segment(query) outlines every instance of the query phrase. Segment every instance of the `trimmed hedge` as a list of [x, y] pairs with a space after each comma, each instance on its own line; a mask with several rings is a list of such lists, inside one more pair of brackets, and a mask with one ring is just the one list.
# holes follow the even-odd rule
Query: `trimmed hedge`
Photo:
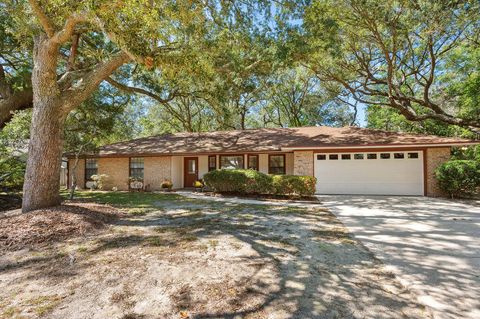
[[244, 194], [265, 194], [282, 195], [309, 196], [313, 195], [315, 191], [316, 178], [311, 176], [279, 175], [269, 175], [253, 170], [246, 170], [242, 169], [232, 170], [223, 169], [219, 170], [214, 170], [207, 173], [203, 177], [206, 186], [217, 192], [222, 193], [232, 192]]
[[439, 166], [436, 171], [436, 176], [440, 188], [446, 192], [453, 198], [454, 196], [471, 195], [478, 193], [480, 186], [480, 161], [474, 160], [450, 160]]
[[237, 169], [233, 170], [229, 169], [221, 169], [219, 170], [214, 170], [209, 172], [203, 176], [204, 181], [207, 186], [215, 191], [220, 193], [225, 192], [235, 192], [247, 194], [260, 194], [269, 193], [272, 191], [271, 180], [269, 176], [254, 170], [247, 170]]
[[272, 175], [272, 180], [275, 194], [282, 195], [308, 196], [311, 196], [315, 194], [316, 186], [316, 178], [312, 176], [281, 175]]

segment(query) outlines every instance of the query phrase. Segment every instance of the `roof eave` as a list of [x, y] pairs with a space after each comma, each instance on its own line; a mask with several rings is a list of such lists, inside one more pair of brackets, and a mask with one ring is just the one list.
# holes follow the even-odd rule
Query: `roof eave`
[[480, 141], [464, 141], [460, 142], [438, 143], [407, 144], [394, 144], [390, 143], [384, 144], [375, 144], [353, 145], [340, 145], [318, 146], [303, 146], [285, 147], [281, 147], [282, 151], [288, 151], [311, 150], [339, 149], [364, 149], [387, 148], [418, 148], [445, 147], [464, 146], [479, 145]]

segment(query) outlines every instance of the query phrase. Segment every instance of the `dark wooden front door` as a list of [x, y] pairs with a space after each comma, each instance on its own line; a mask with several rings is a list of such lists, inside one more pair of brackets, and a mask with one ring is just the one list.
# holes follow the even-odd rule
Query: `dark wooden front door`
[[184, 187], [193, 187], [194, 182], [199, 179], [198, 178], [198, 157], [185, 157], [184, 160]]

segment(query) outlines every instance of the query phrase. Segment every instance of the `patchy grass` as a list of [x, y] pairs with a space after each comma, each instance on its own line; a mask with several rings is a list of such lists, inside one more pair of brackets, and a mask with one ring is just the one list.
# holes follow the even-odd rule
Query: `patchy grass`
[[333, 215], [323, 209], [211, 202], [184, 198], [175, 194], [169, 194], [83, 191], [76, 193], [81, 200], [110, 204], [128, 212], [123, 217], [95, 236], [76, 237], [32, 251], [10, 251], [0, 257], [0, 318], [83, 318], [88, 317], [123, 318], [341, 318], [362, 317], [415, 318], [425, 318], [425, 311], [414, 302], [415, 298], [398, 283], [395, 278], [385, 273], [381, 263], [362, 245], [355, 245], [356, 241]]
[[140, 207], [138, 208], [131, 208], [127, 210], [127, 213], [134, 216], [144, 216], [148, 214], [148, 213], [152, 211], [152, 209]]
[[[145, 192], [124, 192], [120, 191], [116, 192], [96, 191], [88, 191], [83, 190], [79, 191], [76, 191], [74, 200], [79, 200], [111, 205], [119, 207], [136, 209], [155, 208], [158, 201], [169, 200], [173, 200], [181, 198], [179, 195], [171, 193], [165, 194]], [[66, 200], [68, 197], [68, 192], [62, 191], [61, 194]]]

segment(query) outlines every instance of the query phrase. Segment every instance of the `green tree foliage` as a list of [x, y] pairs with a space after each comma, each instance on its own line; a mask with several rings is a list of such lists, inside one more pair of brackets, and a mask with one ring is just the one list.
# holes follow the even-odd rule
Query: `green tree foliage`
[[478, 193], [480, 189], [480, 160], [451, 160], [444, 163], [436, 169], [436, 175], [440, 188], [446, 192], [452, 197], [471, 196]]
[[393, 108], [408, 120], [417, 122], [430, 120], [463, 127], [475, 132], [480, 132], [480, 119], [477, 108], [466, 107], [471, 86], [457, 86], [457, 77], [450, 72], [460, 70], [468, 75], [479, 66], [473, 57], [459, 67], [455, 67], [450, 63], [461, 48], [468, 47], [478, 47], [480, 16], [480, 3], [476, 1], [447, 2], [443, 1], [389, 1], [319, 0], [313, 2], [306, 9], [303, 32], [295, 41], [302, 44], [297, 46], [296, 54], [314, 71], [321, 80], [340, 85], [343, 89], [343, 95], [367, 105]]
[[134, 127], [131, 123], [133, 119], [124, 117], [125, 111], [131, 101], [129, 96], [120, 94], [114, 89], [108, 86], [104, 85], [79, 107], [70, 113], [65, 123], [64, 144], [64, 148], [65, 152], [77, 153], [81, 147], [84, 152], [92, 151], [97, 147], [104, 144], [116, 142], [129, 139], [134, 136]]
[[407, 120], [399, 111], [391, 108], [387, 108], [375, 105], [371, 105], [366, 108], [366, 125], [368, 128], [379, 129], [390, 131], [407, 132], [422, 134], [444, 136], [456, 136], [468, 138], [474, 138], [478, 135], [469, 130], [455, 125], [450, 125], [436, 120], [412, 121]]
[[355, 120], [351, 108], [347, 104], [339, 102], [336, 98], [337, 92], [333, 92], [323, 86], [323, 84], [307, 69], [303, 67], [297, 67], [295, 68], [285, 68], [269, 76], [264, 93], [265, 106], [261, 113], [263, 113], [265, 122], [274, 126], [289, 127], [324, 125], [335, 126], [343, 126], [354, 124]]
[[31, 118], [31, 110], [25, 110], [23, 111], [17, 111], [10, 122], [0, 131], [0, 190], [20, 190], [23, 185], [24, 175], [26, 164], [28, 139], [29, 137], [29, 129]]

